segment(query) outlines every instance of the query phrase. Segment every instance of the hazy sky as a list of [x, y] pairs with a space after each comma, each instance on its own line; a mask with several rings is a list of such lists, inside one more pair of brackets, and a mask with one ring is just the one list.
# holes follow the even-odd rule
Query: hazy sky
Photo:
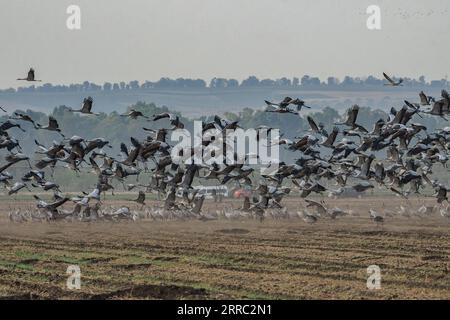
[[[285, 76], [317, 75], [324, 79], [331, 74], [341, 78], [345, 75], [360, 76], [379, 75], [383, 70], [395, 75], [416, 77], [423, 74], [428, 78], [443, 78], [450, 70], [450, 0], [345, 0], [132, 0], [39, 0], [0, 0], [0, 87], [24, 85], [14, 79], [24, 76], [31, 65], [36, 69], [37, 77], [54, 84], [78, 82], [89, 80], [97, 83], [136, 80], [157, 80], [161, 77], [185, 77], [209, 79], [215, 76], [242, 79], [250, 75], [275, 78]], [[66, 8], [71, 4], [80, 5], [82, 30], [71, 31], [66, 28]], [[381, 31], [369, 31], [366, 26], [366, 8], [372, 4], [381, 6]]]

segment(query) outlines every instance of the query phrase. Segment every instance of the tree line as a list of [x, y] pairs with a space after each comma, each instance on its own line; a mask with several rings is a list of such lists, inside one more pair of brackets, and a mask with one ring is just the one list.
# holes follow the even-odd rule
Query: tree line
[[[371, 75], [367, 77], [356, 77], [346, 76], [341, 80], [336, 77], [329, 77], [324, 80], [314, 76], [305, 75], [300, 78], [296, 77], [290, 78], [284, 77], [277, 79], [260, 79], [255, 76], [250, 76], [240, 82], [235, 79], [229, 79], [217, 77], [211, 79], [208, 83], [204, 80], [200, 79], [179, 78], [175, 79], [164, 77], [157, 81], [148, 81], [140, 82], [136, 80], [128, 82], [122, 82], [116, 83], [106, 82], [102, 85], [87, 81], [79, 84], [61, 85], [56, 85], [49, 83], [45, 83], [39, 86], [34, 85], [25, 87], [2, 89], [0, 93], [5, 93], [48, 92], [61, 92], [112, 91], [140, 90], [163, 89], [212, 89], [267, 88], [308, 88], [320, 90], [321, 89], [338, 89], [342, 88], [361, 89], [364, 87], [382, 87], [385, 80]], [[449, 86], [449, 81], [445, 79], [427, 81], [423, 75], [416, 79], [403, 77], [403, 87], [420, 88], [428, 87], [435, 88], [441, 88]]]

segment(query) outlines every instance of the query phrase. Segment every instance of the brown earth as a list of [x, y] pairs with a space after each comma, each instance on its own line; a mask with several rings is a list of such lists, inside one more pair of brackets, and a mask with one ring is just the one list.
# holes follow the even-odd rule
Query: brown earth
[[[103, 222], [11, 223], [6, 217], [7, 211], [18, 206], [33, 206], [33, 201], [0, 202], [0, 297], [18, 299], [238, 299], [270, 298], [285, 299], [450, 299], [450, 221], [437, 213], [428, 217], [400, 217], [387, 218], [384, 227], [377, 227], [368, 217], [368, 208], [380, 209], [382, 203], [394, 209], [405, 202], [396, 198], [353, 199], [327, 200], [329, 206], [338, 206], [343, 209], [351, 208], [358, 216], [346, 216], [335, 220], [321, 219], [314, 225], [307, 224], [300, 219], [267, 219], [261, 223], [254, 220], [224, 221], [171, 221]], [[378, 265], [381, 269], [381, 290], [368, 290], [366, 286], [368, 265]], [[68, 265], [79, 265], [81, 270], [81, 290], [69, 290], [66, 286]], [[230, 206], [239, 207], [241, 203], [228, 201], [219, 205], [207, 201], [205, 210], [215, 210], [217, 206]], [[300, 199], [287, 199], [288, 210], [297, 210], [305, 204]], [[422, 202], [413, 199], [410, 210], [418, 208]]]

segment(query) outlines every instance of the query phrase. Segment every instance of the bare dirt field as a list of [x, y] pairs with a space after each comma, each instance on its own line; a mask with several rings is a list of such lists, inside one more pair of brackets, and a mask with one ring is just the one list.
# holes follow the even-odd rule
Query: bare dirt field
[[[0, 202], [0, 297], [20, 299], [262, 299], [450, 299], [450, 221], [437, 213], [428, 217], [388, 217], [383, 227], [377, 227], [368, 217], [368, 208], [381, 208], [382, 203], [395, 209], [404, 201], [394, 198], [375, 198], [327, 200], [329, 206], [349, 207], [357, 214], [336, 219], [321, 219], [311, 226], [300, 219], [267, 219], [261, 223], [255, 220], [179, 221], [96, 222], [10, 223], [6, 216], [10, 207], [34, 205], [33, 201]], [[381, 290], [368, 290], [366, 286], [368, 265], [378, 265], [381, 269]], [[81, 270], [81, 290], [69, 290], [66, 286], [68, 265], [79, 265]], [[285, 199], [289, 210], [297, 210], [305, 204], [301, 199]], [[217, 205], [209, 201], [203, 210], [215, 210]], [[223, 205], [241, 206], [240, 202], [226, 201]], [[412, 200], [412, 208], [418, 208], [421, 202]]]

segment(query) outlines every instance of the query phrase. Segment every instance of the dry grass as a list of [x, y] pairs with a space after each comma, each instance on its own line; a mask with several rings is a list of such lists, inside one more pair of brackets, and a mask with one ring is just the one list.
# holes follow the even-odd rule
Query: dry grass
[[[392, 198], [371, 198], [330, 201], [344, 209], [349, 205], [356, 212], [362, 213], [360, 217], [346, 217], [335, 220], [320, 220], [316, 225], [307, 225], [301, 219], [254, 221], [174, 221], [158, 222], [148, 221], [112, 223], [36, 223], [14, 224], [5, 219], [8, 203], [1, 203], [0, 236], [0, 296], [12, 298], [105, 299], [115, 298], [184, 299], [258, 298], [329, 299], [450, 299], [450, 227], [450, 221], [437, 215], [425, 218], [389, 218], [383, 228], [377, 228], [368, 217], [368, 208], [379, 208], [382, 202], [391, 205], [399, 205], [399, 200]], [[380, 266], [382, 273], [382, 290], [368, 290], [366, 286], [366, 268], [373, 264]], [[81, 290], [73, 291], [66, 289], [66, 268], [72, 264], [80, 265], [82, 285]], [[296, 210], [303, 202], [297, 199], [288, 199], [289, 210]], [[216, 205], [208, 202], [207, 208], [214, 210]], [[21, 201], [21, 205], [29, 205], [28, 201]], [[241, 203], [233, 203], [236, 208]]]

